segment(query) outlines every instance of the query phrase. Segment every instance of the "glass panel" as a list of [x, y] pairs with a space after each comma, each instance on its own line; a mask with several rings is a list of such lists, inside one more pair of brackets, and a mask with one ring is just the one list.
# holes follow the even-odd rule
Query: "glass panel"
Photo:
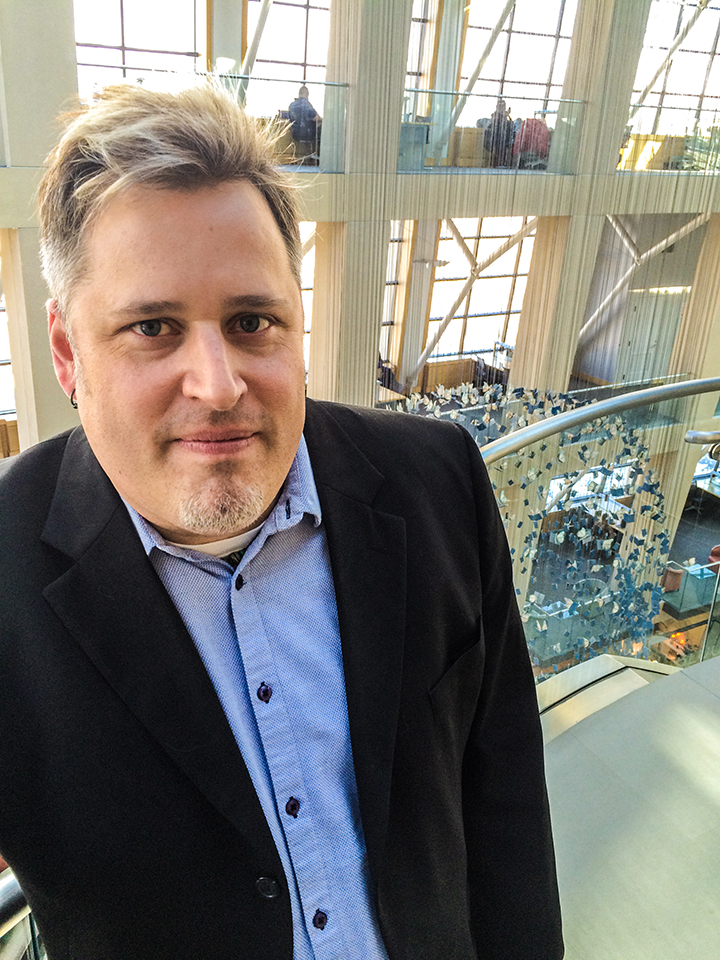
[[125, 41], [126, 46], [163, 50], [191, 51], [195, 49], [195, 16], [193, 0], [123, 0]]
[[[510, 314], [508, 320], [508, 324], [506, 334], [503, 339], [505, 343], [512, 345], [516, 343], [520, 314], [519, 310], [522, 304], [522, 297], [524, 294], [524, 280], [518, 280], [516, 288], [516, 295], [513, 300], [513, 309], [517, 311]], [[522, 293], [519, 297], [517, 294], [517, 289], [522, 283]]]
[[157, 71], [170, 72], [182, 74], [192, 70], [194, 58], [178, 54], [137, 52], [126, 50], [125, 61], [128, 68], [135, 68], [129, 75], [133, 79], [137, 76], [137, 69], [148, 72]]
[[290, 62], [301, 62], [305, 59], [304, 54], [306, 30], [307, 23], [304, 9], [292, 7], [285, 5], [273, 4], [268, 15], [263, 34], [263, 38], [258, 49], [258, 60], [263, 59]]
[[542, 4], [534, 0], [516, 0], [513, 23], [513, 31], [527, 31], [539, 34], [554, 34], [557, 26], [561, 4], [561, 0], [543, 0]]
[[459, 97], [453, 93], [428, 94], [406, 87], [403, 106], [403, 121], [401, 125], [399, 171], [445, 171], [449, 168], [488, 168], [501, 167], [537, 171], [548, 169], [558, 173], [570, 172], [581, 116], [581, 103], [546, 100], [546, 86], [538, 83], [535, 96], [527, 93], [528, 85], [507, 86], [511, 91], [502, 101], [494, 91], [492, 95], [479, 94], [483, 84], [477, 84], [472, 94]]
[[554, 37], [547, 37], [533, 36], [513, 33], [509, 51], [506, 76], [507, 80], [545, 81], [550, 73], [552, 55], [555, 43]]
[[10, 360], [10, 349], [7, 319], [7, 315], [4, 310], [0, 310], [0, 361]]
[[78, 43], [87, 42], [110, 45], [120, 45], [122, 40], [121, 31], [121, 0], [111, 0], [101, 3], [96, 0], [74, 0], [75, 34]]
[[[447, 261], [447, 265], [443, 266], [437, 265], [435, 272], [435, 281], [448, 277], [456, 278], [460, 276], [468, 276], [471, 268], [468, 260], [454, 239], [452, 240], [440, 240], [438, 246], [438, 254], [437, 258], [440, 262]], [[469, 245], [472, 251], [472, 240]]]
[[441, 318], [446, 315], [459, 295], [466, 281], [465, 279], [453, 280], [434, 283], [431, 305], [431, 316]]
[[78, 93], [81, 100], [87, 101], [91, 99], [93, 92], [107, 85], [122, 82], [122, 70], [107, 67], [85, 66], [78, 64]]
[[475, 26], [485, 27], [490, 29], [494, 28], [502, 12], [505, 5], [505, 0], [473, 0], [470, 6], [469, 23]]
[[12, 369], [9, 364], [0, 365], [0, 413], [15, 412], [14, 380], [12, 373]]
[[466, 333], [463, 349], [465, 353], [470, 353], [492, 349], [494, 343], [498, 338], [504, 320], [504, 316], [492, 316], [488, 317], [468, 317]]
[[483, 237], [508, 237], [517, 232], [523, 227], [524, 223], [523, 217], [484, 217], [482, 223], [482, 233]]
[[[513, 295], [512, 308], [515, 311], [520, 311], [522, 307], [524, 297], [527, 284], [527, 276], [521, 276], [519, 275], [516, 280], [515, 287]], [[515, 342], [515, 337], [508, 334], [505, 341], [514, 344]]]
[[534, 245], [534, 237], [530, 236], [523, 240], [520, 259], [518, 267], [518, 273], [526, 273], [529, 271]]
[[569, 37], [572, 33], [577, 10], [578, 0], [566, 0], [564, 9], [562, 27], [562, 34]]
[[561, 86], [565, 76], [571, 45], [571, 39], [560, 39], [558, 42], [555, 55], [555, 60], [552, 77], [553, 85], [558, 88], [551, 92], [559, 98], [561, 91]]
[[315, 64], [326, 64], [329, 39], [330, 16], [328, 10], [311, 9], [308, 14], [307, 49], [307, 61]]
[[496, 259], [486, 270], [483, 276], [503, 276], [514, 273], [517, 256], [517, 248], [513, 247], [504, 254]]
[[707, 58], [698, 56], [696, 52], [678, 50], [673, 56], [672, 64], [668, 74], [667, 88], [668, 92], [693, 95], [692, 106], [696, 103], [697, 93], [702, 90], [707, 70]]
[[717, 100], [719, 79], [716, 71], [720, 12], [715, 4], [701, 10], [692, 28], [654, 82], [652, 91], [641, 100], [641, 95], [664, 62], [674, 39], [700, 8], [694, 3], [681, 8], [669, 0], [653, 0], [637, 70], [628, 124], [621, 151], [619, 169], [636, 171], [711, 170], [718, 168]]
[[482, 277], [475, 282], [472, 290], [470, 302], [470, 313], [504, 312], [507, 310], [512, 282], [512, 278], [508, 277], [496, 278], [486, 278]]
[[[382, 322], [385, 328], [389, 328], [393, 323], [394, 312], [397, 289], [397, 284], [387, 284], [385, 288]], [[383, 359], [387, 359], [387, 331], [385, 334], [386, 345], [385, 350], [381, 352]]]
[[77, 50], [77, 57], [79, 62], [101, 65], [109, 65], [122, 66], [122, 51], [119, 49], [107, 49], [96, 47], [91, 47], [78, 45]]
[[[432, 355], [451, 354], [457, 354], [460, 349], [460, 339], [463, 322], [461, 317], [456, 317], [449, 323]], [[439, 321], [434, 322], [430, 321], [428, 337], [433, 337], [439, 325]]]

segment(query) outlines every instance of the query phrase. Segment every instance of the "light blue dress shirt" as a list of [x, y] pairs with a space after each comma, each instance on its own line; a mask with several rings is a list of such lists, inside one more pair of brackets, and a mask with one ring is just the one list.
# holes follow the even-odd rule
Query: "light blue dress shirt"
[[127, 506], [145, 549], [200, 653], [250, 774], [282, 862], [291, 900], [294, 938], [294, 960], [387, 960], [372, 901], [350, 740], [341, 647], [333, 582], [320, 506], [306, 445], [303, 438], [278, 502], [234, 573], [228, 563], [198, 551], [169, 544], [131, 506]]

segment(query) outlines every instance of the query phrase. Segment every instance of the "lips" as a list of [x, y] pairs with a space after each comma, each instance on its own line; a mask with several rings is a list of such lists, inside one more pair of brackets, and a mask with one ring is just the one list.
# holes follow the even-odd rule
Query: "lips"
[[204, 429], [195, 433], [176, 438], [175, 442], [180, 448], [197, 453], [210, 456], [223, 455], [231, 455], [242, 451], [249, 447], [258, 436], [256, 431], [231, 429]]
[[238, 440], [244, 440], [248, 439], [254, 435], [256, 431], [248, 430], [240, 431], [239, 430], [218, 430], [202, 431], [191, 435], [178, 438], [179, 441], [185, 443], [213, 443], [232, 442]]

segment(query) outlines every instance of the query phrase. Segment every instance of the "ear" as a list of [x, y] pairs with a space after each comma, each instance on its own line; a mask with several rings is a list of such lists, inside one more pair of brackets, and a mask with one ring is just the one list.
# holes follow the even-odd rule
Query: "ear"
[[76, 387], [75, 372], [75, 358], [65, 330], [65, 325], [57, 301], [53, 299], [48, 301], [46, 305], [48, 314], [49, 337], [53, 363], [57, 378], [65, 393], [69, 396]]

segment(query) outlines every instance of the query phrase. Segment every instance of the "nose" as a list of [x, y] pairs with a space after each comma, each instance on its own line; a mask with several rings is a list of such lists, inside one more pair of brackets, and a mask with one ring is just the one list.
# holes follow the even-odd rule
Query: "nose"
[[247, 390], [247, 386], [238, 369], [239, 359], [220, 329], [207, 328], [195, 331], [186, 344], [184, 360], [186, 367], [183, 379], [183, 395], [189, 398], [199, 400], [214, 410], [228, 410], [233, 408], [240, 398]]

